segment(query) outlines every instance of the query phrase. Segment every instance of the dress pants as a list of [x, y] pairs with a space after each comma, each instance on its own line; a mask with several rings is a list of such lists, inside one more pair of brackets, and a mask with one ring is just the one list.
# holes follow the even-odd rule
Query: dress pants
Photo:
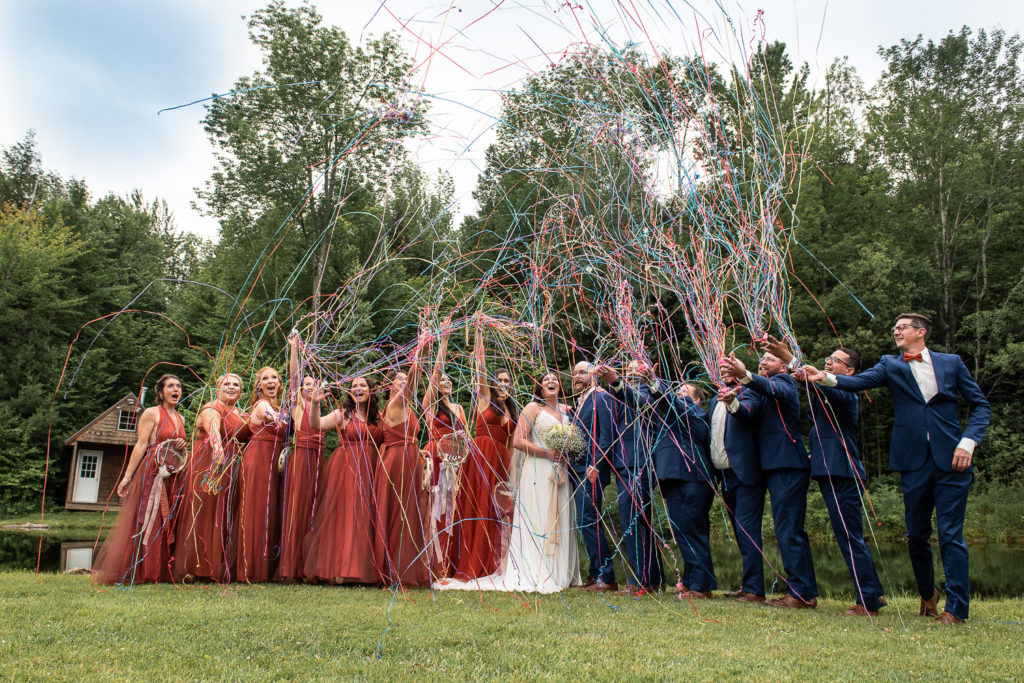
[[592, 483], [587, 479], [585, 470], [581, 472], [573, 468], [568, 468], [573, 487], [576, 518], [576, 524], [583, 542], [589, 561], [589, 577], [605, 583], [615, 583], [615, 575], [612, 559], [614, 554], [600, 523], [600, 515], [603, 502], [603, 489], [609, 482], [608, 470], [599, 473], [598, 481]]
[[850, 477], [825, 476], [815, 477], [827, 508], [835, 538], [854, 583], [856, 602], [871, 611], [878, 611], [880, 599], [884, 592], [876, 572], [870, 552], [863, 533], [863, 509], [856, 480]]
[[762, 524], [764, 511], [765, 487], [763, 481], [753, 485], [744, 485], [730, 468], [723, 471], [723, 500], [729, 512], [735, 536], [742, 556], [743, 570], [741, 587], [743, 591], [756, 595], [765, 596], [764, 579]]
[[969, 567], [968, 550], [963, 534], [963, 528], [969, 487], [973, 479], [973, 472], [949, 472], [939, 469], [930, 457], [919, 471], [901, 472], [901, 486], [903, 490], [909, 554], [920, 595], [928, 600], [934, 596], [935, 582], [931, 543], [931, 511], [935, 511], [940, 552], [946, 579], [946, 598], [944, 609], [960, 619], [967, 619], [969, 615]]
[[646, 468], [636, 471], [625, 468], [616, 468], [615, 475], [618, 491], [617, 500], [622, 533], [621, 538], [621, 548], [628, 564], [627, 573], [627, 584], [636, 587], [652, 588], [659, 587], [663, 582], [661, 564], [655, 549], [651, 512], [651, 472]]
[[713, 483], [700, 481], [686, 481], [678, 479], [661, 479], [659, 483], [676, 540], [684, 562], [683, 583], [689, 590], [709, 592], [717, 588], [711, 553], [709, 537], [709, 514], [714, 498], [715, 489]]
[[787, 593], [807, 603], [817, 597], [817, 587], [809, 541], [805, 528], [806, 507], [810, 476], [809, 469], [784, 468], [763, 471], [763, 475], [770, 497], [776, 537], [784, 569], [787, 575]]

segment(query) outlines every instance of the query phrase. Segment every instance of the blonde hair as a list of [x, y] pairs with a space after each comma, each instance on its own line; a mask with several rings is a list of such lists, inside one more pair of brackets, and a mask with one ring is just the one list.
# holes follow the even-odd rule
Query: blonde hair
[[[275, 411], [279, 411], [281, 407], [281, 402], [280, 397], [283, 390], [283, 383], [277, 370], [271, 366], [263, 366], [257, 373], [252, 396], [250, 402], [250, 411], [261, 400], [266, 400]], [[274, 397], [263, 397], [261, 385], [265, 375], [272, 373], [277, 377], [279, 388], [278, 395]]]

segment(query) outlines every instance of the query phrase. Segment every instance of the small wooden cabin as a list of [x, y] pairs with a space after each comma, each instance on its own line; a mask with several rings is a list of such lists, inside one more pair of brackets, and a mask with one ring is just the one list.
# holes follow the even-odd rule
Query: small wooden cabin
[[136, 430], [137, 417], [140, 413], [136, 395], [129, 393], [81, 429], [66, 439], [65, 446], [72, 446], [71, 462], [65, 508], [73, 510], [85, 510], [120, 509], [120, 500], [116, 493], [117, 485], [127, 460], [137, 439]]

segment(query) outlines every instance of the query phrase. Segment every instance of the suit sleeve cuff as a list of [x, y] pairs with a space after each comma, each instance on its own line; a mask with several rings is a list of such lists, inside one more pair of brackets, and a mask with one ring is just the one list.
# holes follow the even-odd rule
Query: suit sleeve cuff
[[649, 385], [649, 388], [652, 393], [660, 393], [660, 381], [655, 377]]
[[974, 450], [977, 444], [972, 439], [964, 437], [959, 441], [958, 448], [962, 449], [973, 455]]
[[734, 414], [738, 412], [740, 406], [739, 401], [734, 399], [732, 402], [726, 404], [726, 408], [730, 413]]
[[837, 385], [836, 376], [832, 373], [825, 373], [825, 378], [819, 383], [826, 387], [836, 387]]
[[787, 369], [791, 372], [798, 370], [802, 365], [801, 360], [794, 356], [792, 360], [786, 365]]
[[621, 392], [623, 388], [623, 382], [620, 377], [614, 384], [610, 385], [610, 388], [616, 392]]
[[750, 371], [748, 370], [745, 375], [741, 378], [739, 380], [741, 384], [745, 385], [749, 384], [752, 380]]

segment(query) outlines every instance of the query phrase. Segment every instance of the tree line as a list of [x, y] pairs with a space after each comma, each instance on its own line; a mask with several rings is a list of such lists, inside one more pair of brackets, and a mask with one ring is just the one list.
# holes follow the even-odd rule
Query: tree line
[[[501, 266], [529, 248], [528, 227], [565, 193], [611, 198], [594, 204], [595, 220], [619, 220], [608, 212], [636, 210], [629, 155], [607, 152], [599, 173], [580, 182], [562, 172], [567, 150], [583, 150], [592, 134], [581, 115], [579, 86], [597, 70], [620, 91], [603, 104], [624, 108], [640, 133], [665, 129], [651, 95], [699, 73], [714, 80], [714, 87], [763, 100], [755, 105], [772, 116], [773, 145], [800, 151], [799, 173], [787, 187], [781, 222], [792, 236], [789, 310], [794, 332], [808, 358], [825, 357], [841, 340], [871, 362], [892, 349], [888, 331], [896, 314], [915, 309], [934, 318], [933, 348], [961, 354], [993, 404], [993, 422], [977, 459], [978, 479], [988, 485], [1018, 485], [1024, 469], [1024, 424], [1015, 377], [1024, 369], [1024, 268], [1021, 179], [1024, 121], [1020, 37], [963, 27], [935, 42], [919, 37], [879, 50], [887, 67], [870, 88], [843, 59], [833, 62], [818, 87], [811, 87], [809, 66], [793, 64], [780, 42], [760, 47], [747, 73], [681, 59], [653, 66], [643, 89], [628, 61], [599, 51], [579, 54], [539, 72], [503, 98], [499, 127], [473, 194], [478, 208], [455, 225], [453, 181], [418, 169], [406, 143], [429, 133], [426, 99], [415, 97], [405, 80], [412, 61], [390, 34], [356, 45], [309, 6], [289, 8], [275, 2], [249, 17], [250, 36], [264, 54], [264, 67], [208, 106], [204, 125], [217, 156], [217, 168], [198, 193], [197, 204], [221, 223], [215, 243], [177, 229], [165, 203], [142, 195], [94, 197], [84, 180], [62, 178], [44, 168], [32, 132], [3, 148], [0, 177], [0, 344], [8, 353], [0, 372], [0, 508], [19, 510], [38, 504], [50, 442], [50, 500], [63, 500], [62, 440], [147, 378], [176, 370], [189, 385], [207, 380], [226, 347], [241, 359], [283, 356], [276, 334], [303, 313], [343, 302], [353, 323], [343, 334], [354, 343], [399, 344], [415, 335], [417, 302], [461, 255], [456, 290], [492, 299], [513, 298], [524, 274]], [[861, 453], [870, 474], [884, 476], [892, 411], [882, 391], [861, 409]], [[564, 333], [591, 344], [585, 320], [575, 320]], [[568, 349], [551, 350], [564, 365]]]

